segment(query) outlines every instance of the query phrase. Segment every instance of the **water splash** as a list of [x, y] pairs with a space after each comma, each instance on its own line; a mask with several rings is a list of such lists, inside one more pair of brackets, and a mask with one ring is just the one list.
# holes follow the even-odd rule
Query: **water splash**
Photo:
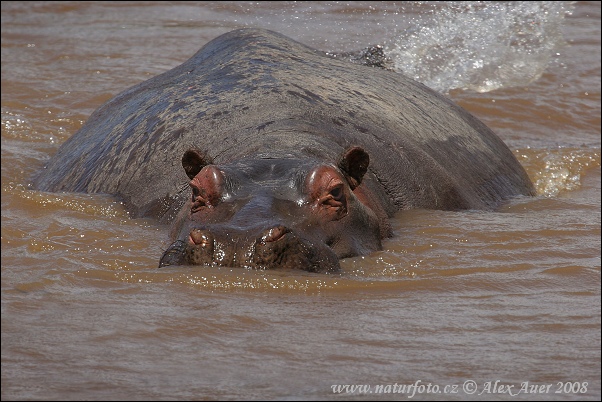
[[479, 92], [488, 92], [502, 87], [523, 86], [539, 78], [551, 60], [565, 43], [561, 30], [565, 16], [571, 13], [573, 2], [525, 2], [452, 2], [448, 3], [426, 2], [431, 12], [422, 12], [415, 17], [411, 27], [405, 30], [391, 43], [386, 46], [387, 53], [394, 61], [395, 69], [441, 92], [447, 92], [453, 89], [469, 89]]
[[600, 149], [560, 147], [556, 149], [525, 149], [516, 151], [516, 156], [526, 168], [535, 186], [537, 194], [546, 197], [556, 197], [562, 192], [575, 190], [581, 187], [583, 177], [587, 170], [600, 167]]

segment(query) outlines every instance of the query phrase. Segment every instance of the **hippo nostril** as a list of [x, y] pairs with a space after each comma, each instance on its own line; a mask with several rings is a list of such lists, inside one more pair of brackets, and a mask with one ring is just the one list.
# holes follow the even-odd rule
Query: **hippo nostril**
[[210, 232], [199, 229], [193, 229], [190, 233], [190, 239], [192, 243], [198, 246], [205, 248], [209, 248], [213, 247], [214, 241], [213, 235]]
[[280, 225], [272, 228], [266, 231], [262, 237], [262, 242], [266, 243], [269, 242], [274, 242], [282, 238], [285, 234], [290, 232], [290, 230], [284, 226]]
[[215, 247], [213, 234], [208, 231], [198, 229], [194, 229], [190, 231], [188, 242], [189, 242], [186, 252], [186, 260], [189, 264], [196, 265], [211, 265], [213, 262]]

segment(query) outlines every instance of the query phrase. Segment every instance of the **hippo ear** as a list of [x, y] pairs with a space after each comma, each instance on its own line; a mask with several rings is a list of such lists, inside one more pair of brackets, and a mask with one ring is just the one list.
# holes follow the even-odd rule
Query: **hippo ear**
[[350, 186], [352, 190], [361, 184], [362, 179], [367, 170], [369, 163], [369, 155], [365, 150], [358, 146], [354, 146], [346, 150], [340, 158], [337, 165], [347, 177]]
[[192, 179], [200, 172], [203, 167], [207, 165], [212, 164], [212, 160], [204, 153], [198, 150], [194, 149], [188, 149], [184, 154], [182, 158], [182, 165], [188, 177]]

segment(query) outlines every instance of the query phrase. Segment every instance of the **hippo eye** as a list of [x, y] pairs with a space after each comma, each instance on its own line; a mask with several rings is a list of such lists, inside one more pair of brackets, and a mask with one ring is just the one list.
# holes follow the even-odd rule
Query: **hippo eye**
[[331, 189], [329, 193], [332, 197], [333, 199], [337, 201], [341, 201], [343, 197], [344, 193], [342, 184], [339, 184]]
[[194, 203], [196, 199], [202, 198], [201, 190], [194, 181], [190, 181], [189, 185], [192, 191], [192, 200]]
[[191, 212], [193, 213], [197, 212], [202, 208], [206, 206], [206, 202], [201, 195], [201, 192], [199, 188], [193, 185], [191, 185], [192, 193], [192, 201]]
[[347, 215], [347, 184], [342, 175], [337, 169], [331, 166], [322, 165], [309, 172], [306, 180], [307, 192], [312, 203], [312, 207], [319, 213], [325, 221], [332, 221], [340, 219]]
[[322, 205], [328, 208], [332, 212], [339, 218], [346, 214], [346, 204], [344, 186], [341, 182], [330, 188], [330, 189], [327, 195], [323, 198]]
[[196, 212], [205, 207], [214, 207], [218, 205], [222, 196], [224, 177], [223, 173], [216, 167], [211, 165], [203, 168], [189, 183], [192, 193], [191, 202], [192, 200], [192, 213]]
[[192, 199], [194, 202], [195, 198], [196, 198], [200, 196], [200, 190], [196, 187], [192, 185], [191, 184], [192, 194]]
[[192, 201], [191, 210], [192, 213], [196, 213], [202, 209], [211, 205], [207, 198], [206, 191], [198, 186], [198, 183], [193, 180], [190, 183], [190, 187], [192, 191], [192, 195], [191, 200]]

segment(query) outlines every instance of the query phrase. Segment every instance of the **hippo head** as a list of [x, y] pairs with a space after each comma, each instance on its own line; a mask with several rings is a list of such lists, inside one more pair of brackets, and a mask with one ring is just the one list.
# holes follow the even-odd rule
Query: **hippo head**
[[375, 213], [360, 201], [354, 192], [360, 185], [369, 163], [369, 156], [362, 148], [354, 147], [344, 152], [337, 162], [331, 164], [309, 159], [245, 159], [226, 165], [214, 165], [198, 150], [187, 150], [182, 159], [183, 168], [190, 179], [191, 196], [175, 225], [175, 241], [162, 256], [160, 266], [192, 264], [214, 266], [299, 269], [315, 272], [335, 272], [339, 270], [339, 258], [364, 254], [381, 248], [381, 233], [379, 221]]

